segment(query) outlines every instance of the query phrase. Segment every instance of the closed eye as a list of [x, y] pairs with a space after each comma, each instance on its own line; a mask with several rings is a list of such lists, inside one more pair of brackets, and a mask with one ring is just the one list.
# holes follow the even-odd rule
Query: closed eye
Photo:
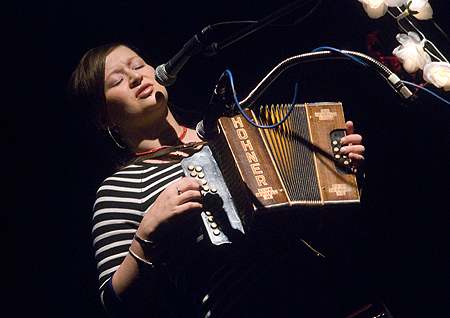
[[115, 87], [119, 85], [120, 85], [120, 84], [123, 80], [123, 78], [120, 79], [120, 80], [114, 83], [111, 87]]

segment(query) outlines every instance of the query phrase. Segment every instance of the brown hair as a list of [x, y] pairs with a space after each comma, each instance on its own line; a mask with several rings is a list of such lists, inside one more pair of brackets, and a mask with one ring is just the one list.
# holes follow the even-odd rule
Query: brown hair
[[129, 46], [118, 43], [113, 43], [91, 49], [84, 55], [70, 78], [69, 87], [69, 97], [72, 103], [77, 105], [79, 107], [85, 108], [84, 111], [88, 116], [97, 126], [101, 126], [102, 116], [105, 112], [106, 102], [104, 91], [105, 61], [107, 56], [115, 49], [120, 46]]

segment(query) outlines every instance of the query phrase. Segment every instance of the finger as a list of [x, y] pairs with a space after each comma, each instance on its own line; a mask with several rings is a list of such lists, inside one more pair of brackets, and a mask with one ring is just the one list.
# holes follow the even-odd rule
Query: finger
[[350, 134], [352, 135], [348, 135], [342, 138], [341, 139], [341, 144], [348, 145], [357, 144], [361, 144], [362, 142], [362, 136], [358, 134]]
[[348, 135], [354, 134], [354, 125], [352, 121], [348, 121], [345, 123], [346, 129], [347, 136]]
[[197, 210], [202, 208], [203, 206], [201, 202], [193, 201], [187, 201], [175, 207], [173, 211], [173, 214], [182, 214], [188, 211]]
[[358, 165], [362, 164], [364, 162], [365, 158], [362, 154], [354, 153], [350, 153], [349, 156], [350, 160], [351, 159], [353, 164]]
[[178, 204], [180, 205], [190, 201], [194, 201], [198, 202], [202, 201], [203, 197], [200, 190], [196, 189], [198, 190], [190, 190], [180, 193], [177, 198], [178, 200]]
[[350, 153], [364, 154], [365, 150], [365, 147], [362, 145], [356, 145], [352, 144], [354, 145], [344, 146], [340, 148], [340, 152], [344, 154], [352, 154]]
[[198, 190], [200, 189], [202, 185], [200, 181], [196, 179], [192, 178], [183, 177], [183, 178], [173, 184], [172, 186], [175, 190], [178, 195], [180, 195], [185, 192], [191, 190]]

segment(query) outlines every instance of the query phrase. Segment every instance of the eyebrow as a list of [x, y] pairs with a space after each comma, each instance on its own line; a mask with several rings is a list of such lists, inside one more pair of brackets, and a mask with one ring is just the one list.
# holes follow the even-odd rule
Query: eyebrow
[[[121, 67], [115, 67], [107, 74], [105, 74], [105, 81], [112, 75], [119, 72], [121, 69]], [[132, 56], [127, 59], [125, 63], [127, 65], [129, 65], [131, 63], [133, 59], [140, 58], [137, 54], [136, 56]]]

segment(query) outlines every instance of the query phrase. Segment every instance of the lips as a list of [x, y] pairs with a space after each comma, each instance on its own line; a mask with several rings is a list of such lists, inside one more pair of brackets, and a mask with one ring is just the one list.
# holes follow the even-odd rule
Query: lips
[[145, 84], [141, 84], [136, 93], [136, 98], [145, 98], [149, 96], [150, 96], [153, 91], [153, 85], [149, 83]]

